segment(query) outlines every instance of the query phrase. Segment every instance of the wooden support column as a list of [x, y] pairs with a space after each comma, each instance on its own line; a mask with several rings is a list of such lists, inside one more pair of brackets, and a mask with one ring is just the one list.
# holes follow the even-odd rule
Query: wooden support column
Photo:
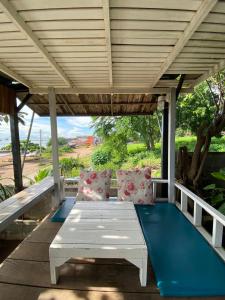
[[16, 93], [13, 91], [11, 91], [11, 95], [13, 93], [14, 97], [11, 98], [11, 102], [10, 121], [11, 139], [12, 147], [13, 167], [14, 175], [15, 187], [15, 191], [16, 193], [20, 192], [23, 188], [22, 171], [21, 161], [20, 148], [19, 127], [18, 122], [18, 118], [16, 102]]
[[50, 121], [51, 125], [51, 131], [52, 151], [53, 171], [54, 182], [55, 186], [53, 204], [52, 203], [53, 208], [57, 208], [60, 203], [60, 173], [59, 164], [58, 143], [57, 124], [56, 103], [56, 98], [54, 88], [49, 88], [48, 98], [49, 100]]
[[[168, 179], [168, 102], [165, 102], [164, 107], [162, 121], [162, 130], [161, 147], [162, 151], [161, 152], [161, 175], [162, 179]], [[167, 191], [167, 186], [168, 185], [164, 184], [162, 186], [162, 197], [166, 197], [165, 198], [168, 196]]]
[[168, 133], [168, 201], [172, 203], [176, 202], [175, 201], [175, 151], [175, 139], [176, 119], [176, 89], [171, 87], [171, 91], [169, 97], [169, 112]]

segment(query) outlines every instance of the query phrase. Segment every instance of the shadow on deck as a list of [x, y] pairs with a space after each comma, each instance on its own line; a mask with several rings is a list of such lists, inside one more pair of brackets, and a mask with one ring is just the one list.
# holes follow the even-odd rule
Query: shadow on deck
[[[159, 294], [154, 282], [152, 272], [148, 277], [152, 278], [152, 282], [148, 282], [147, 288], [142, 288], [140, 285], [138, 269], [127, 261], [121, 260], [97, 259], [87, 259], [71, 260], [60, 268], [60, 278], [57, 285], [51, 285], [50, 280], [48, 248], [51, 242], [61, 226], [61, 223], [53, 223], [47, 218], [27, 237], [1, 265], [0, 270], [0, 300], [57, 300], [61, 299], [72, 300], [78, 299], [91, 300], [140, 300], [157, 300], [162, 298]], [[211, 298], [210, 299], [224, 299], [224, 297]], [[176, 298], [168, 297], [166, 299], [171, 300]], [[203, 299], [201, 298], [191, 298], [193, 299]], [[181, 298], [185, 300], [190, 298]]]

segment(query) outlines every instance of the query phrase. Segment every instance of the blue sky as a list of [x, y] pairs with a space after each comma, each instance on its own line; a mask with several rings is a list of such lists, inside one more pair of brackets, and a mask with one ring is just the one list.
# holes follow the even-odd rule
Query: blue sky
[[[71, 138], [82, 135], [92, 135], [94, 131], [90, 128], [91, 122], [91, 117], [57, 117], [58, 131], [58, 136], [62, 136], [67, 138]], [[50, 121], [48, 117], [40, 117], [37, 115], [35, 115], [31, 136], [31, 140], [35, 142], [39, 143], [40, 129], [42, 133], [43, 145], [44, 145], [50, 137]], [[26, 122], [25, 126], [20, 125], [20, 139], [26, 139], [28, 133], [32, 112], [27, 106], [22, 110], [28, 114], [25, 117], [25, 122]], [[0, 147], [10, 142], [10, 135], [9, 124], [5, 124], [3, 123], [0, 127]]]

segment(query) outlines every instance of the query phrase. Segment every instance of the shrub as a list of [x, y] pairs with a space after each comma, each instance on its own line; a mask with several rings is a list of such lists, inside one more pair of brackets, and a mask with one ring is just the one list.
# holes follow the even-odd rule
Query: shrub
[[134, 155], [141, 152], [145, 152], [146, 150], [146, 145], [142, 144], [128, 144], [127, 147], [128, 155]]
[[109, 162], [111, 158], [111, 155], [109, 151], [103, 149], [99, 149], [95, 151], [92, 155], [91, 160], [94, 166], [96, 166], [103, 165]]
[[76, 158], [64, 158], [60, 160], [61, 174], [64, 176], [71, 176], [72, 170], [75, 169], [82, 168], [84, 167], [83, 164], [81, 164], [80, 160]]
[[51, 175], [52, 171], [53, 170], [49, 167], [50, 168], [44, 168], [39, 170], [37, 174], [34, 178], [35, 182], [39, 182], [43, 180], [45, 178]]
[[64, 153], [72, 153], [73, 151], [73, 150], [70, 146], [66, 145], [59, 148], [60, 153], [61, 152]]

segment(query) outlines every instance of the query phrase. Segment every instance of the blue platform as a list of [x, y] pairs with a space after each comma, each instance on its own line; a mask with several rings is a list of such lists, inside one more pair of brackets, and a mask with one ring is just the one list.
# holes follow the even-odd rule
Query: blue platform
[[161, 296], [215, 296], [225, 296], [225, 264], [223, 261], [195, 228], [174, 205], [166, 203], [161, 203], [154, 206], [144, 205], [138, 205], [136, 208], [142, 227], [148, 248], [150, 258], [154, 271], [156, 277], [157, 285], [160, 290]]
[[62, 203], [51, 218], [51, 221], [54, 222], [64, 222], [66, 218], [70, 212], [75, 203], [75, 198], [73, 197], [67, 197]]

